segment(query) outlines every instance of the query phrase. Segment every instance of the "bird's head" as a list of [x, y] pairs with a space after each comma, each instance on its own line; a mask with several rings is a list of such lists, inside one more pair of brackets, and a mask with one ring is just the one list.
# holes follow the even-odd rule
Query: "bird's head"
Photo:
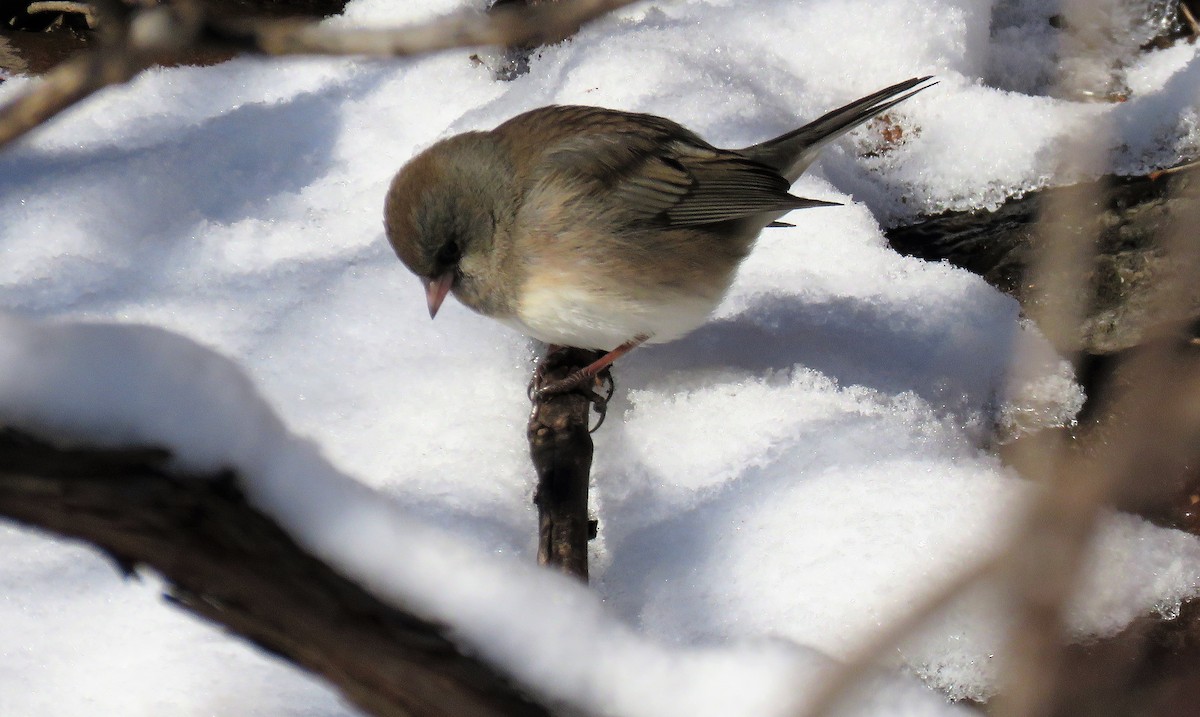
[[488, 133], [466, 133], [441, 141], [413, 158], [394, 177], [385, 201], [385, 233], [399, 259], [423, 282], [430, 316], [435, 316], [448, 293], [453, 293], [464, 305], [486, 315], [504, 314], [513, 279], [505, 275], [503, 259], [507, 253], [507, 226], [516, 205], [511, 166], [504, 150]]

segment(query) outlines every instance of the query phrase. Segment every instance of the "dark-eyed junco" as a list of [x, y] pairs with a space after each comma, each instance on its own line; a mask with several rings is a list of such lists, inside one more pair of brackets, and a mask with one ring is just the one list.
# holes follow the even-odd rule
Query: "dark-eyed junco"
[[924, 76], [902, 82], [845, 105], [792, 132], [740, 150], [718, 149], [678, 124], [662, 117], [584, 106], [547, 106], [518, 115], [491, 131], [464, 133], [442, 140], [412, 159], [393, 179], [385, 204], [385, 232], [398, 257], [424, 284], [431, 318], [450, 292], [470, 308], [550, 344], [608, 351], [598, 362], [556, 384], [541, 387], [541, 392], [567, 391], [639, 344], [672, 341], [701, 325], [723, 297], [760, 231], [793, 209], [835, 204], [793, 196], [788, 190], [827, 143], [929, 86]]

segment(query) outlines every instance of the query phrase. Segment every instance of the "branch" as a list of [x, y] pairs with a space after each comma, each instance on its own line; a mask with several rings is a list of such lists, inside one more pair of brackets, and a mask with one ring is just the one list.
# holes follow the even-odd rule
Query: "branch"
[[126, 572], [141, 563], [161, 573], [170, 587], [169, 600], [326, 679], [366, 713], [382, 717], [421, 715], [455, 716], [548, 715], [504, 678], [473, 657], [466, 656], [445, 637], [445, 629], [383, 603], [299, 547], [278, 525], [245, 502], [233, 474], [210, 477], [175, 476], [165, 470], [166, 452], [159, 450], [64, 450], [11, 429], [0, 429], [0, 513], [23, 523], [89, 542], [112, 557]]
[[403, 28], [350, 30], [328, 28], [318, 23], [260, 22], [249, 26], [249, 34], [240, 37], [230, 29], [229, 42], [243, 42], [239, 50], [276, 55], [297, 54], [368, 55], [390, 57], [410, 56], [457, 48], [492, 46], [501, 47], [553, 44], [569, 37], [585, 24], [637, 0], [575, 0], [570, 2], [518, 7], [503, 7], [489, 13], [463, 11], [430, 22]]
[[[533, 398], [534, 406], [527, 428], [531, 456], [538, 478], [535, 501], [539, 514], [539, 564], [554, 566], [566, 573], [587, 580], [588, 576], [587, 556], [589, 539], [594, 536], [594, 524], [589, 520], [588, 495], [593, 449], [588, 423], [593, 399], [580, 391]], [[563, 379], [576, 370], [591, 363], [603, 353], [569, 348], [551, 352], [537, 369], [545, 383]]]
[[90, 29], [95, 29], [97, 22], [96, 14], [90, 4], [68, 0], [45, 0], [32, 3], [25, 8], [25, 13], [34, 14], [45, 12], [52, 12], [82, 15]]
[[816, 688], [814, 695], [800, 713], [804, 717], [828, 717], [851, 696], [853, 688], [879, 667], [884, 657], [916, 632], [967, 591], [987, 579], [994, 577], [1002, 566], [1001, 556], [995, 555], [976, 562], [918, 603], [913, 609], [875, 633], [842, 664], [836, 667]]
[[199, 5], [183, 2], [176, 6], [158, 6], [135, 12], [129, 22], [128, 32], [114, 32], [122, 41], [61, 64], [45, 75], [44, 80], [0, 107], [0, 148], [8, 144], [64, 110], [106, 86], [123, 83], [153, 65], [175, 63], [196, 49], [215, 49], [257, 54], [279, 55], [294, 54], [361, 55], [396, 57], [409, 56], [456, 48], [489, 46], [510, 47], [558, 42], [572, 35], [580, 26], [636, 0], [577, 0], [546, 5], [499, 9], [492, 13], [462, 12], [425, 23], [393, 29], [331, 29], [318, 23], [287, 20], [232, 23], [215, 20]]

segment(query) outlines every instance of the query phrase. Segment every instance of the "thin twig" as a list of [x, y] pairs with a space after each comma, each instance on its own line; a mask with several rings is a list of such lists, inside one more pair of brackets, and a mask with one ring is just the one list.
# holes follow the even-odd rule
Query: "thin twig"
[[[1118, 477], [1115, 470], [1091, 480], [1067, 444], [1055, 433], [1022, 442], [1015, 459], [1023, 466], [1027, 477], [1044, 486], [1022, 516], [1007, 554], [1005, 594], [1015, 616], [1006, 655], [1001, 708], [1004, 715], [1039, 717], [1050, 703], [1060, 673], [1065, 642], [1064, 608], [1078, 585], [1084, 555], [1104, 505], [1110, 501]], [[1073, 360], [1082, 346], [1080, 328], [1089, 297], [1088, 270], [1095, 254], [1097, 236], [1093, 197], [1085, 190], [1058, 192], [1043, 206], [1036, 233], [1037, 249], [1031, 268], [1026, 310], [1057, 350]], [[1063, 168], [1070, 168], [1082, 159], [1086, 139], [1081, 137], [1078, 143], [1065, 149]], [[1018, 352], [1013, 361], [1019, 365], [1025, 358]]]
[[[1187, 359], [1174, 349], [1181, 341], [1149, 340], [1124, 367], [1133, 378], [1122, 390], [1088, 398], [1108, 406], [1109, 422], [1070, 441], [1062, 432], [1024, 438], [1013, 461], [1040, 486], [1009, 542], [996, 559], [965, 573], [906, 618], [890, 626], [823, 684], [807, 715], [826, 715], [883, 655], [968, 586], [992, 572], [1004, 578], [1002, 585], [1016, 618], [1004, 656], [1005, 670], [994, 714], [1000, 717], [1045, 717], [1063, 705], [1064, 650], [1069, 637], [1065, 617], [1066, 606], [1077, 593], [1089, 548], [1107, 507], [1129, 491], [1163, 491], [1161, 465], [1186, 465], [1200, 433], [1200, 412], [1195, 407], [1200, 389], [1200, 376], [1185, 373]], [[1055, 346], [1068, 356], [1080, 348], [1080, 319], [1091, 300], [1089, 277], [1094, 251], [1096, 193], [1063, 190], [1046, 203], [1039, 222], [1038, 255], [1029, 276], [1025, 309]], [[1166, 253], [1180, 269], [1174, 279], [1160, 282], [1159, 314], [1173, 317], [1188, 300], [1187, 292], [1200, 268], [1200, 247], [1194, 239], [1194, 227], [1200, 223], [1200, 196], [1176, 219]]]
[[[1017, 617], [1006, 656], [1007, 669], [995, 714], [999, 717], [1042, 717], [1053, 714], [1062, 699], [1065, 646], [1068, 640], [1065, 617], [1066, 607], [1078, 589], [1088, 551], [1106, 509], [1131, 490], [1144, 494], [1170, 490], [1170, 477], [1147, 467], [1152, 460], [1169, 463], [1191, 451], [1200, 422], [1194, 411], [1187, 415], [1196, 395], [1179, 382], [1184, 366], [1171, 340], [1148, 340], [1133, 355], [1125, 371], [1129, 381], [1118, 388], [1107, 386], [1100, 396], [1090, 397], [1106, 406], [1107, 416], [1074, 446], [1060, 436], [1027, 443], [1028, 453], [1019, 460], [1032, 477], [1045, 486], [1027, 513], [1010, 552], [1010, 596]], [[1040, 305], [1039, 324], [1060, 347], [1076, 346], [1079, 320], [1090, 292], [1085, 267], [1090, 266], [1092, 237], [1066, 230], [1061, 215], [1083, 217], [1098, 211], [1093, 197], [1068, 192], [1057, 206], [1048, 206], [1043, 226], [1048, 227], [1040, 262], [1048, 299]], [[1193, 231], [1200, 214], [1194, 201], [1183, 203], [1185, 216], [1176, 217], [1171, 233], [1161, 240], [1171, 264], [1182, 268], [1175, 275], [1160, 278], [1154, 299], [1161, 315], [1171, 315], [1187, 303], [1195, 269], [1200, 268]], [[1079, 159], [1085, 150], [1079, 144], [1067, 161]], [[1098, 221], [1075, 221], [1074, 226], [1097, 227]]]
[[45, 75], [39, 84], [0, 107], [0, 148], [9, 143], [104, 87], [127, 81], [152, 63], [149, 59], [132, 52], [105, 48], [78, 56], [59, 65]]
[[1188, 26], [1193, 39], [1200, 35], [1200, 24], [1185, 0], [1181, 0], [1178, 4], [1181, 13], [1185, 22]]
[[868, 643], [854, 652], [853, 656], [837, 668], [828, 678], [824, 679], [802, 713], [803, 717], [827, 717], [848, 697], [853, 687], [868, 675], [880, 662], [880, 658], [900, 644], [965, 592], [987, 578], [994, 576], [1003, 562], [999, 554], [978, 561], [919, 603], [915, 609], [888, 625], [882, 630], [872, 635]]
[[1200, 167], [1200, 161], [1191, 161], [1171, 167], [1150, 171], [1146, 176], [1152, 180], [1156, 180], [1164, 176], [1187, 171]]

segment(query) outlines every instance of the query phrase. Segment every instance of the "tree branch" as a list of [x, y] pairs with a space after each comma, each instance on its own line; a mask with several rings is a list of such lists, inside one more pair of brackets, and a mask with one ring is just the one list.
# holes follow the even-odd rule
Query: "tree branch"
[[[447, 49], [488, 46], [502, 47], [552, 44], [569, 38], [584, 24], [637, 0], [574, 0], [540, 5], [498, 8], [490, 13], [471, 11], [460, 12], [430, 22], [403, 28], [360, 30], [332, 29], [316, 23], [275, 21], [254, 23], [248, 26], [250, 33], [241, 37], [243, 51], [276, 55], [293, 54], [348, 54], [398, 57], [429, 53]], [[231, 33], [230, 42], [238, 42], [237, 34]]]
[[267, 55], [310, 54], [404, 57], [455, 48], [528, 46], [561, 41], [575, 32], [581, 25], [637, 0], [574, 0], [545, 5], [499, 9], [492, 13], [462, 12], [421, 24], [389, 29], [331, 29], [318, 23], [289, 20], [228, 23], [210, 17], [200, 5], [181, 1], [177, 6], [157, 6], [135, 12], [129, 20], [128, 32], [111, 32], [120, 41], [57, 66], [45, 75], [42, 81], [0, 107], [0, 148], [106, 86], [123, 83], [151, 66], [175, 62], [198, 49], [214, 49]]
[[480, 716], [549, 714], [487, 665], [465, 655], [445, 637], [444, 628], [387, 605], [300, 548], [278, 525], [246, 503], [232, 473], [211, 477], [172, 476], [164, 467], [167, 454], [160, 450], [64, 450], [11, 429], [0, 429], [0, 513], [26, 524], [91, 543], [115, 559], [125, 572], [142, 563], [162, 574], [170, 586], [170, 600], [327, 680], [367, 714], [388, 717], [405, 715]]
[[[539, 564], [551, 566], [587, 581], [588, 577], [587, 555], [589, 539], [594, 535], [588, 512], [588, 495], [593, 449], [588, 423], [593, 399], [577, 391], [533, 398], [534, 406], [527, 428], [531, 456], [538, 478], [535, 501], [539, 514]], [[596, 360], [603, 352], [568, 348], [553, 351], [538, 368], [545, 383], [561, 379]]]

